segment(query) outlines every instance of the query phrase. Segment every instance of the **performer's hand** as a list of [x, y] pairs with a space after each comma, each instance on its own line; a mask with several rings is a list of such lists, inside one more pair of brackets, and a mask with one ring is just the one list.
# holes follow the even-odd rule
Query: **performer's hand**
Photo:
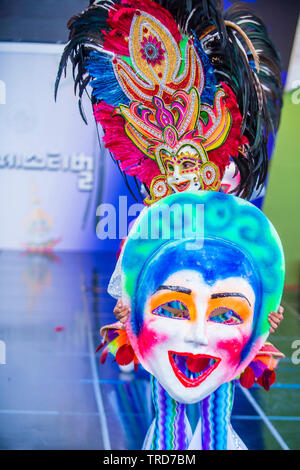
[[114, 308], [113, 312], [117, 318], [121, 323], [125, 324], [128, 318], [131, 309], [125, 305], [123, 303], [121, 299], [120, 298], [117, 302], [115, 307]]
[[271, 327], [270, 328], [270, 333], [274, 333], [277, 328], [283, 319], [284, 308], [281, 306], [280, 305], [277, 312], [270, 312], [270, 314], [268, 316], [268, 320]]

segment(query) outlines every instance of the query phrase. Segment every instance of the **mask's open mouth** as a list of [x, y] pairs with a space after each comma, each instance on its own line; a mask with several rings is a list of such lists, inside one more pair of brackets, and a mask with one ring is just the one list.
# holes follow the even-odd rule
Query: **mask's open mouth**
[[169, 359], [171, 365], [176, 376], [185, 387], [196, 387], [204, 381], [219, 364], [221, 359], [213, 356], [200, 354], [195, 355], [188, 353], [180, 353], [172, 351], [168, 351]]
[[180, 192], [184, 191], [190, 186], [191, 182], [192, 181], [185, 181], [187, 182], [177, 183], [173, 183], [173, 184], [176, 188], [178, 192]]

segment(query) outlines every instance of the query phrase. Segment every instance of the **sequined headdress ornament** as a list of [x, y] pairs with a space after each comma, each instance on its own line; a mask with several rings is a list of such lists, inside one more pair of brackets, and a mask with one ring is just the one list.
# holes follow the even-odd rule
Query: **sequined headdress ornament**
[[[253, 191], [263, 186], [267, 173], [267, 144], [269, 132], [278, 129], [281, 102], [281, 89], [279, 59], [262, 22], [242, 6], [233, 6], [224, 15], [219, 1], [188, 2], [139, 0], [103, 1], [92, 2], [84, 12], [69, 21], [70, 37], [62, 57], [57, 77], [56, 92], [62, 72], [66, 69], [68, 59], [72, 60], [75, 86], [79, 93], [79, 106], [83, 117], [81, 98], [88, 85], [92, 87], [92, 100], [95, 119], [103, 126], [105, 144], [124, 173], [139, 179], [149, 194], [145, 201], [149, 204], [175, 191], [183, 191], [192, 183], [196, 189], [218, 190], [226, 166], [233, 160], [240, 174], [240, 181], [236, 191], [241, 197], [250, 198]], [[176, 183], [176, 171], [180, 173], [182, 183]], [[187, 174], [186, 184], [183, 176]]]

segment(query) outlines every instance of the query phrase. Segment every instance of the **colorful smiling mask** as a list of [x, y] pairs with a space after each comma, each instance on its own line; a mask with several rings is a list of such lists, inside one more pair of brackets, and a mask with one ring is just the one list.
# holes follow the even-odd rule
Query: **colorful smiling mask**
[[[177, 410], [186, 404], [201, 402], [203, 406], [217, 395], [221, 395], [224, 404], [232, 403], [233, 380], [241, 375], [261, 352], [269, 333], [268, 312], [277, 310], [282, 294], [284, 278], [284, 261], [281, 243], [275, 230], [264, 214], [250, 203], [226, 194], [203, 191], [197, 193], [183, 193], [170, 196], [157, 203], [144, 213], [130, 233], [124, 249], [122, 264], [123, 287], [123, 302], [131, 307], [131, 317], [127, 327], [127, 342], [133, 350], [133, 359], [141, 364], [154, 378], [154, 401], [171, 401]], [[201, 436], [208, 435], [211, 443], [212, 435], [203, 410]], [[192, 441], [186, 430], [184, 449]], [[181, 425], [185, 427], [186, 419], [182, 411], [178, 411], [181, 415]], [[201, 448], [210, 448], [206, 440], [202, 441]], [[224, 419], [229, 424], [230, 406]], [[154, 434], [158, 432], [154, 424], [151, 445], [153, 446]], [[223, 437], [224, 444], [227, 449], [227, 438]], [[158, 416], [161, 411], [157, 411], [157, 426], [159, 421]]]

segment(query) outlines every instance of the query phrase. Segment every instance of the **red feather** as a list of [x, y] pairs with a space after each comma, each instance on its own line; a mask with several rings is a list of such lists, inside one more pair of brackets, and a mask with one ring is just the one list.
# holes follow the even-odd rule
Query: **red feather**
[[102, 347], [107, 343], [103, 340], [100, 344], [95, 351], [96, 354], [100, 349], [102, 349]]
[[159, 168], [157, 162], [145, 156], [131, 141], [126, 134], [124, 128], [125, 124], [123, 116], [117, 115], [113, 115], [114, 107], [103, 102], [100, 103], [94, 106], [94, 114], [96, 121], [100, 123], [106, 133], [103, 139], [106, 148], [110, 149], [116, 160], [120, 161], [121, 169], [129, 175], [136, 176], [140, 181], [148, 186], [150, 186], [152, 179], [160, 174]]
[[104, 364], [107, 358], [108, 352], [109, 352], [107, 346], [103, 351], [100, 356], [100, 361], [102, 365]]
[[111, 29], [108, 33], [103, 31], [105, 38], [103, 44], [104, 49], [105, 49], [119, 55], [129, 56], [128, 39], [130, 32], [131, 23], [134, 15], [138, 11], [147, 13], [153, 16], [165, 26], [169, 31], [170, 35], [172, 35], [178, 44], [181, 39], [181, 34], [175, 21], [170, 13], [158, 4], [148, 0], [122, 0], [120, 4], [114, 4], [112, 9], [111, 7], [107, 21]]

